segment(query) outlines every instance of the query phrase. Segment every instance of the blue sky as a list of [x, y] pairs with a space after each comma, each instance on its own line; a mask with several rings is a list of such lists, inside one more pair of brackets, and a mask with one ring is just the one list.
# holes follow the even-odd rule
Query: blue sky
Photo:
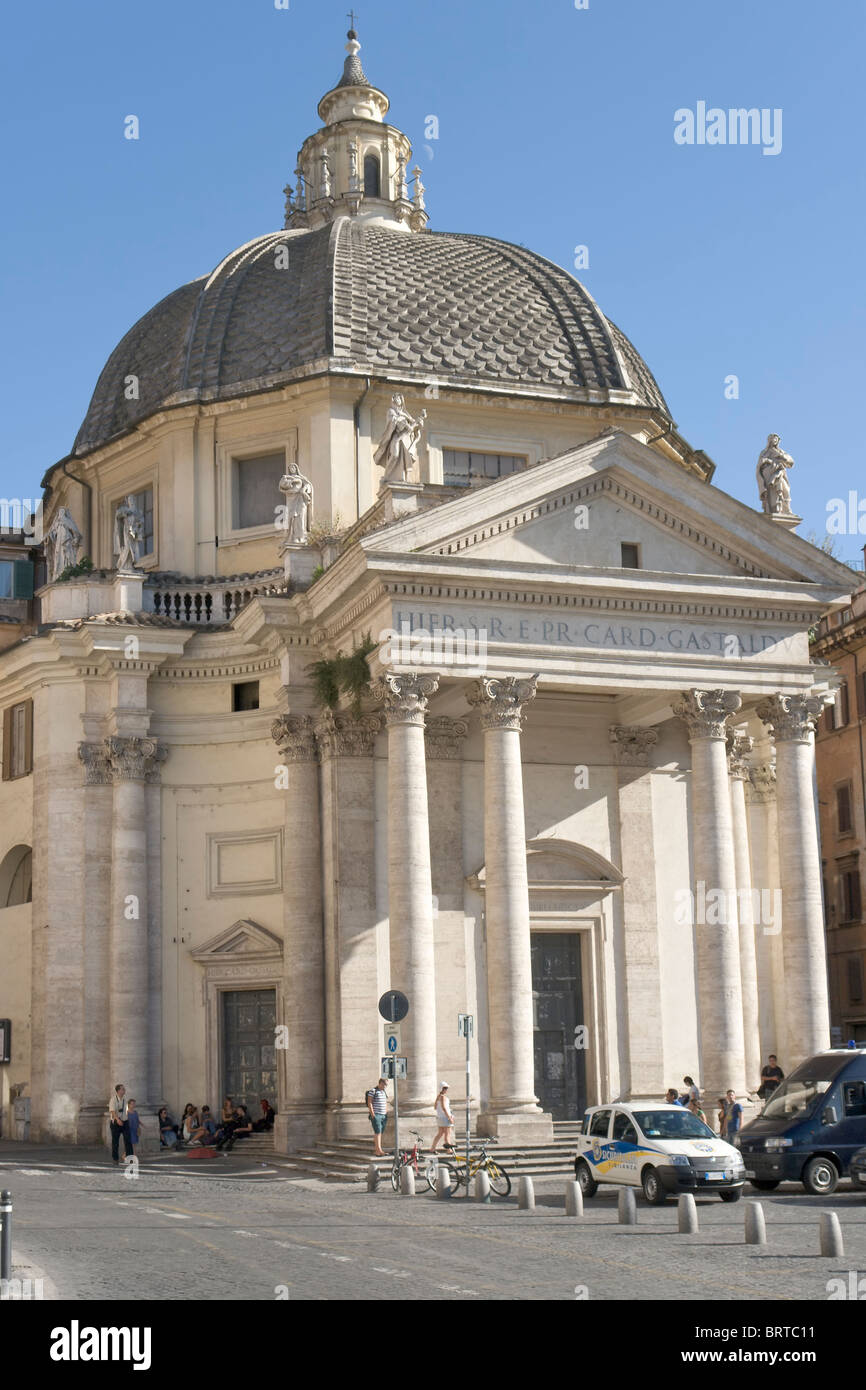
[[[648, 360], [687, 439], [715, 459], [717, 485], [755, 505], [754, 463], [770, 429], [794, 457], [792, 500], [808, 531], [824, 534], [828, 502], [855, 489], [864, 503], [863, 532], [838, 537], [842, 557], [861, 568], [866, 532], [866, 471], [860, 434], [864, 371], [862, 77], [866, 8], [857, 0], [821, 5], [803, 0], [656, 0], [604, 0], [477, 3], [359, 0], [358, 25], [367, 75], [391, 96], [390, 119], [410, 136], [423, 169], [432, 227], [493, 235], [528, 246], [571, 270], [576, 245], [588, 246], [589, 266], [575, 272]], [[212, 268], [231, 248], [282, 225], [282, 190], [301, 141], [319, 124], [314, 107], [342, 70], [348, 6], [328, 0], [291, 0], [287, 11], [270, 0], [150, 0], [144, 5], [45, 2], [6, 11], [2, 87], [6, 212], [2, 225], [2, 417], [0, 489], [5, 496], [35, 496], [44, 470], [68, 452], [106, 357], [131, 324], [166, 292]], [[710, 106], [782, 109], [782, 152], [765, 156], [760, 146], [675, 144], [675, 111]], [[124, 117], [139, 116], [140, 140], [123, 139]], [[439, 117], [439, 139], [424, 141], [428, 115]], [[739, 399], [725, 399], [725, 378], [738, 377]]]

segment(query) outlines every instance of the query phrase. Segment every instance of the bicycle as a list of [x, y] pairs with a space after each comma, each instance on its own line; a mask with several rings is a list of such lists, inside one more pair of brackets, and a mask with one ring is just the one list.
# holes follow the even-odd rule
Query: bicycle
[[[395, 1159], [392, 1165], [390, 1173], [391, 1186], [394, 1191], [399, 1191], [401, 1171], [404, 1167], [412, 1165], [417, 1179], [419, 1175], [418, 1159], [420, 1154], [423, 1162], [421, 1151], [422, 1136], [416, 1132], [412, 1132], [415, 1137], [415, 1143], [411, 1149], [403, 1149]], [[427, 1160], [423, 1171], [423, 1175], [430, 1190], [435, 1190], [438, 1165], [436, 1159], [432, 1157]]]
[[508, 1173], [489, 1156], [487, 1150], [489, 1146], [497, 1142], [495, 1139], [487, 1139], [471, 1145], [471, 1150], [479, 1150], [479, 1156], [475, 1159], [470, 1158], [467, 1172], [466, 1156], [456, 1152], [449, 1155], [444, 1165], [449, 1168], [455, 1186], [466, 1185], [480, 1171], [485, 1171], [489, 1178], [491, 1190], [498, 1196], [507, 1197], [511, 1190], [511, 1181]]

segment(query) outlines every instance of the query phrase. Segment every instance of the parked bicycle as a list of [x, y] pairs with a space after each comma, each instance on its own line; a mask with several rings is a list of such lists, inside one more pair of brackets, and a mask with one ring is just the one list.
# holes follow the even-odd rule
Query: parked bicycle
[[471, 1145], [471, 1151], [477, 1151], [477, 1157], [470, 1156], [468, 1167], [465, 1155], [458, 1152], [450, 1153], [441, 1162], [450, 1170], [453, 1186], [467, 1185], [479, 1171], [483, 1171], [487, 1173], [492, 1191], [502, 1197], [508, 1196], [511, 1190], [511, 1180], [505, 1169], [494, 1161], [487, 1152], [488, 1146], [496, 1143], [496, 1139], [487, 1139]]
[[[395, 1159], [392, 1165], [390, 1177], [393, 1190], [398, 1192], [400, 1185], [400, 1180], [402, 1168], [412, 1165], [417, 1179], [421, 1171], [430, 1190], [435, 1190], [438, 1165], [436, 1157], [425, 1157], [421, 1151], [422, 1137], [419, 1133], [414, 1132], [415, 1142], [411, 1149], [403, 1149]], [[419, 1158], [424, 1168], [419, 1171]]]

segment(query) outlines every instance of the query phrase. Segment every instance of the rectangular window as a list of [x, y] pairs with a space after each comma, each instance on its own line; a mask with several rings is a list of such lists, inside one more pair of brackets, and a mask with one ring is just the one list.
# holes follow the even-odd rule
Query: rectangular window
[[28, 700], [6, 709], [3, 715], [3, 752], [2, 775], [3, 780], [12, 780], [32, 773], [33, 718], [33, 702]]
[[[849, 1002], [856, 1003], [861, 1002], [863, 998], [863, 976], [862, 961], [859, 956], [849, 956], [847, 962], [848, 992]], [[862, 1091], [864, 1083], [859, 1083]]]
[[860, 922], [861, 912], [861, 901], [859, 867], [845, 870], [840, 874], [840, 882], [842, 901], [842, 923]]
[[[144, 531], [142, 547], [142, 555], [149, 555], [154, 553], [154, 496], [152, 487], [132, 495], [135, 504], [144, 517]], [[112, 547], [114, 543], [114, 529], [116, 508], [127, 500], [128, 493], [114, 500], [111, 507]]]
[[638, 544], [634, 543], [621, 543], [621, 566], [624, 568], [640, 568], [640, 552]]
[[451, 486], [475, 486], [523, 470], [527, 464], [527, 456], [508, 455], [451, 449], [443, 449], [443, 475], [445, 484]]
[[834, 704], [830, 708], [830, 724], [833, 729], [840, 729], [848, 725], [849, 719], [849, 710], [848, 687], [847, 682], [844, 682], [836, 693]]
[[851, 797], [851, 785], [847, 783], [836, 788], [837, 826], [837, 833], [841, 835], [851, 833], [853, 829]]
[[275, 524], [276, 510], [283, 500], [279, 491], [279, 482], [285, 472], [285, 450], [281, 451], [248, 458], [237, 458], [233, 460], [234, 480], [234, 528], [240, 530]]
[[14, 586], [14, 566], [12, 561], [8, 560], [4, 560], [0, 562], [0, 598], [12, 598]]
[[232, 712], [259, 710], [259, 681], [252, 681], [232, 684]]

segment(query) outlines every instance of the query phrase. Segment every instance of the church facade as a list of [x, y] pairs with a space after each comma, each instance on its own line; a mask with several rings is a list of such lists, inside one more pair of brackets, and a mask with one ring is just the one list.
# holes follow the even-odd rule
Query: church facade
[[615, 1097], [659, 1097], [688, 1072], [712, 1095], [754, 1087], [767, 1051], [792, 1064], [829, 1043], [819, 844], [813, 790], [813, 724], [835, 687], [832, 668], [810, 662], [808, 629], [849, 600], [851, 572], [796, 535], [787, 478], [792, 461], [772, 435], [759, 465], [760, 511], [714, 486], [712, 461], [681, 438], [650, 368], [577, 280], [540, 256], [492, 238], [429, 231], [422, 179], [350, 32], [343, 77], [318, 105], [322, 126], [302, 146], [281, 230], [253, 240], [149, 311], [108, 358], [71, 454], [44, 477], [48, 572], [33, 633], [0, 653], [0, 701], [4, 710], [0, 927], [12, 1060], [2, 1068], [4, 1131], [15, 1094], [29, 1098], [30, 1137], [87, 1143], [102, 1135], [109, 1089], [121, 1080], [142, 1110], [267, 1096], [276, 1105], [278, 1150], [368, 1131], [364, 1098], [385, 1052], [378, 998], [393, 987], [410, 999], [399, 1045], [409, 1064], [400, 1110], [428, 1115], [441, 1079], [460, 1103], [466, 1066], [457, 1015], [472, 1013], [472, 1106], [480, 1131], [525, 1143], [549, 1139], [552, 1123]]

